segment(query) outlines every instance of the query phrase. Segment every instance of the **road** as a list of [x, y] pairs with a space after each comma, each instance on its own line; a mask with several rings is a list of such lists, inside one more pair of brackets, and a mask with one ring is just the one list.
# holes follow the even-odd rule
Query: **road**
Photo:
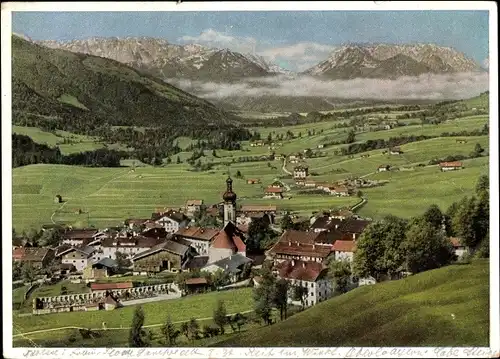
[[283, 161], [283, 168], [282, 166], [283, 171], [289, 175], [294, 175], [286, 169], [286, 156]]

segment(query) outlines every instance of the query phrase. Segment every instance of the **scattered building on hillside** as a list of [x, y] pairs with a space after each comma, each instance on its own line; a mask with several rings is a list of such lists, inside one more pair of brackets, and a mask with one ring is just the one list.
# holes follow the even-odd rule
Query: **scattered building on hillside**
[[57, 194], [54, 198], [54, 203], [63, 203], [63, 201], [62, 196], [58, 194], [58, 196]]
[[61, 263], [66, 264], [71, 264], [76, 267], [77, 272], [82, 272], [92, 261], [93, 255], [96, 251], [94, 247], [88, 246], [83, 247], [71, 247], [63, 251], [59, 252], [58, 257], [62, 258], [61, 259]]
[[247, 179], [247, 184], [257, 184], [261, 183], [260, 179]]
[[91, 263], [85, 268], [83, 270], [83, 279], [101, 279], [106, 278], [116, 273], [118, 269], [117, 263], [112, 259], [108, 258], [104, 258], [96, 262]]
[[453, 161], [455, 162], [441, 162], [439, 165], [440, 169], [442, 172], [449, 171], [458, 170], [463, 168], [463, 166], [462, 162], [458, 161]]
[[377, 170], [379, 172], [389, 171], [390, 169], [390, 165], [380, 165]]
[[171, 210], [166, 212], [153, 213], [151, 218], [153, 222], [162, 226], [169, 233], [173, 233], [177, 232], [181, 228], [187, 227], [189, 220], [185, 214], [179, 211]]
[[389, 149], [389, 153], [392, 155], [399, 155], [403, 153], [401, 149], [399, 147], [396, 147]]
[[353, 212], [348, 209], [344, 209], [346, 208], [342, 209], [335, 210], [330, 213], [330, 217], [334, 218], [345, 219], [352, 217], [354, 214]]
[[305, 179], [309, 174], [308, 170], [308, 166], [304, 165], [299, 165], [293, 168], [293, 175], [294, 179]]
[[[302, 299], [306, 307], [312, 306], [329, 298], [333, 295], [333, 289], [332, 280], [327, 276], [328, 270], [322, 263], [307, 261], [303, 261], [291, 259], [279, 263], [274, 267], [274, 271], [279, 278], [287, 280], [291, 286], [299, 286], [305, 288], [304, 296]], [[297, 301], [293, 296], [293, 290], [291, 290], [288, 300], [291, 304], [298, 305], [302, 305], [302, 300]]]
[[203, 205], [203, 200], [188, 200], [186, 203], [185, 207], [186, 211], [186, 215], [189, 217], [193, 217], [196, 212], [201, 210], [201, 209]]
[[449, 239], [454, 249], [454, 253], [457, 257], [459, 259], [463, 257], [467, 252], [468, 254], [468, 248], [464, 245], [461, 242], [459, 238], [454, 237], [450, 237]]
[[251, 142], [250, 145], [252, 147], [259, 147], [264, 145], [264, 141], [262, 140], [257, 140], [259, 141]]
[[194, 252], [189, 246], [170, 240], [168, 240], [155, 246], [148, 250], [136, 254], [132, 259], [134, 275], [139, 275], [151, 273], [159, 273], [164, 271], [177, 272], [181, 270], [181, 269], [190, 258], [194, 256]]
[[54, 251], [48, 248], [30, 247], [21, 247], [13, 250], [13, 261], [20, 262], [24, 264], [30, 264], [33, 268], [40, 269], [48, 265], [54, 257]]
[[467, 142], [467, 140], [463, 139], [458, 139], [457, 138], [456, 143], [462, 144], [466, 144]]
[[265, 193], [263, 198], [284, 199], [283, 198], [283, 190], [284, 189], [270, 186], [265, 189]]
[[133, 229], [139, 227], [139, 228], [144, 226], [149, 220], [150, 219], [141, 219], [132, 218], [125, 220], [125, 226], [127, 226], [131, 229]]
[[346, 260], [350, 262], [353, 260], [353, 256], [356, 249], [356, 244], [354, 240], [338, 240], [333, 244], [332, 248], [334, 255], [335, 260], [339, 261], [342, 260]]
[[344, 197], [345, 196], [349, 196], [349, 191], [347, 187], [346, 186], [338, 185], [331, 185], [325, 188], [324, 187], [324, 191], [334, 196], [340, 196]]
[[245, 255], [238, 253], [226, 257], [222, 258], [214, 262], [208, 264], [201, 270], [207, 272], [212, 273], [212, 274], [220, 270], [225, 272], [229, 274], [231, 284], [247, 278], [242, 278], [243, 270], [245, 265], [250, 265], [253, 261], [245, 256]]
[[307, 178], [304, 182], [304, 186], [307, 187], [312, 188], [316, 187], [316, 182], [313, 180], [307, 180]]

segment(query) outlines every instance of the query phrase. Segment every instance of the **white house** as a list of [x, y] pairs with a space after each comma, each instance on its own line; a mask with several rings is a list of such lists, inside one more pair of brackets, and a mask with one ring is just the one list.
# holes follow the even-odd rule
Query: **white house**
[[209, 263], [204, 267], [200, 270], [203, 271], [208, 272], [213, 274], [220, 270], [221, 270], [229, 274], [231, 282], [234, 283], [243, 278], [241, 278], [242, 271], [244, 266], [252, 262], [252, 259], [246, 257], [239, 253], [237, 253], [221, 259], [215, 262]]
[[289, 303], [296, 305], [301, 305], [301, 301], [294, 298], [294, 286], [300, 286], [307, 289], [307, 293], [303, 298], [306, 307], [310, 307], [331, 297], [334, 290], [332, 282], [327, 276], [328, 269], [323, 264], [312, 261], [301, 261], [292, 259], [277, 264], [274, 269], [279, 278], [287, 280], [291, 287], [289, 293]]
[[210, 245], [208, 252], [209, 259], [208, 262], [210, 264], [231, 256], [235, 254], [239, 254], [245, 257], [246, 255], [246, 246], [242, 238], [242, 234], [232, 222], [228, 222], [224, 228], [217, 233]]
[[377, 170], [379, 171], [377, 172], [380, 172], [389, 171], [390, 167], [389, 165], [380, 165]]
[[298, 165], [300, 166], [296, 166], [293, 171], [293, 177], [296, 179], [305, 179], [308, 175], [308, 167], [303, 165]]
[[174, 235], [177, 238], [181, 238], [190, 242], [192, 246], [200, 256], [208, 256], [210, 245], [214, 238], [219, 233], [219, 229], [210, 228], [192, 227], [186, 227], [178, 230]]
[[177, 232], [181, 228], [187, 227], [189, 220], [182, 212], [176, 211], [169, 211], [164, 213], [157, 213], [153, 214], [153, 218], [154, 223], [161, 225], [168, 233], [173, 233]]
[[130, 258], [140, 253], [150, 249], [156, 245], [164, 241], [164, 239], [152, 238], [140, 236], [132, 237], [120, 237], [112, 237], [102, 240], [101, 246], [94, 256], [97, 261], [103, 258], [107, 258], [116, 259], [116, 253], [119, 252], [125, 254]]
[[354, 240], [350, 241], [351, 240], [336, 240], [332, 247], [332, 251], [334, 252], [334, 257], [336, 261], [345, 260], [352, 261], [354, 253], [356, 248], [356, 244]]
[[92, 247], [71, 247], [67, 249], [58, 253], [57, 256], [61, 258], [61, 264], [70, 264], [74, 266], [78, 272], [82, 272], [84, 268], [86, 268], [89, 264], [89, 263], [93, 261], [93, 254], [95, 253], [95, 249]]
[[450, 237], [449, 239], [453, 246], [455, 255], [456, 255], [458, 259], [462, 258], [467, 252], [468, 254], [468, 248], [462, 244], [461, 243], [459, 239], [455, 237]]
[[200, 210], [202, 205], [203, 205], [203, 200], [188, 200], [185, 205], [186, 213], [189, 216], [193, 216], [196, 211]]

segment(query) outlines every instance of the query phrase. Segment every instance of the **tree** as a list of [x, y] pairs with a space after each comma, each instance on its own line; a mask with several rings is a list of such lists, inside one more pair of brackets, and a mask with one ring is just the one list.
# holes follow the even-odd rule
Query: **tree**
[[451, 262], [455, 257], [453, 251], [452, 245], [440, 229], [434, 227], [431, 223], [422, 220], [416, 221], [409, 227], [403, 246], [405, 253], [405, 268], [412, 273], [417, 273], [432, 269], [438, 268]]
[[181, 161], [179, 156], [177, 156], [176, 164], [177, 162], [177, 164], [181, 164]]
[[443, 214], [440, 209], [437, 205], [433, 204], [425, 211], [422, 217], [425, 222], [429, 223], [434, 227], [438, 229], [441, 229], [443, 224]]
[[348, 144], [354, 143], [355, 141], [355, 131], [351, 129], [348, 133], [345, 143]]
[[482, 155], [481, 154], [485, 151], [484, 150], [480, 144], [478, 143], [475, 144], [475, 145], [473, 154], [478, 157]]
[[15, 261], [13, 262], [12, 271], [12, 280], [14, 281], [19, 280], [22, 276], [22, 266], [21, 262]]
[[461, 201], [458, 208], [451, 221], [455, 234], [459, 237], [462, 242], [462, 244], [468, 247], [474, 252], [477, 248], [479, 244], [487, 235], [489, 228], [489, 201], [488, 196], [484, 195], [478, 198], [474, 196], [470, 198], [466, 197]]
[[189, 323], [187, 322], [183, 322], [181, 325], [180, 332], [185, 335], [188, 340], [189, 340], [189, 333], [190, 335], [189, 327]]
[[332, 260], [328, 265], [328, 273], [333, 282], [335, 292], [344, 293], [348, 291], [352, 273], [351, 269], [351, 265], [348, 261], [344, 260]]
[[236, 178], [242, 178], [242, 173], [239, 171], [241, 170], [237, 170], [236, 174]]
[[303, 309], [305, 308], [305, 301], [307, 297], [308, 293], [308, 288], [304, 287], [300, 285], [295, 285], [293, 288], [293, 299], [296, 301], [300, 301]]
[[291, 218], [289, 214], [285, 214], [282, 218], [281, 221], [280, 226], [281, 224], [281, 229], [284, 231], [288, 229], [292, 229], [293, 227], [293, 223]]
[[275, 235], [274, 231], [271, 230], [269, 226], [269, 222], [262, 218], [258, 218], [260, 219], [255, 219], [250, 222], [248, 229], [248, 238], [246, 244], [247, 248], [247, 252], [252, 252], [259, 251], [261, 247], [260, 243], [267, 240]]
[[36, 278], [36, 274], [35, 270], [31, 264], [27, 262], [28, 263], [23, 264], [22, 269], [22, 276], [24, 281], [30, 283], [30, 287], [32, 285]]
[[280, 312], [280, 320], [286, 319], [287, 315], [288, 303], [288, 299], [289, 285], [288, 281], [284, 279], [281, 279], [276, 282], [275, 286], [273, 302], [276, 307]]
[[188, 324], [188, 329], [191, 339], [193, 340], [198, 338], [200, 330], [200, 328], [199, 324], [195, 318], [191, 318]]
[[224, 328], [227, 323], [227, 311], [225, 305], [225, 304], [222, 300], [218, 300], [217, 303], [216, 307], [213, 314], [213, 319], [215, 324], [219, 327], [222, 334], [226, 333], [225, 332]]
[[175, 327], [172, 322], [171, 319], [170, 315], [168, 313], [166, 323], [161, 327], [161, 332], [165, 340], [165, 343], [170, 346], [175, 345], [177, 337], [179, 336], [180, 332], [180, 331], [175, 329]]
[[167, 157], [166, 163], [169, 164], [171, 164], [172, 161], [170, 157]]
[[221, 269], [216, 270], [211, 276], [211, 281], [213, 285], [216, 288], [222, 287], [228, 285], [230, 282], [230, 278], [229, 273]]
[[58, 230], [52, 229], [51, 230], [47, 230], [42, 233], [40, 237], [39, 242], [41, 246], [53, 247], [58, 246], [61, 239], [60, 233]]
[[212, 156], [214, 157], [218, 157], [215, 149], [213, 149], [212, 152]]
[[271, 315], [273, 304], [276, 279], [272, 272], [270, 268], [266, 266], [267, 267], [263, 267], [262, 274], [262, 279], [259, 286], [254, 288], [254, 296], [255, 312], [258, 317], [264, 321], [267, 325], [271, 324]]
[[232, 320], [234, 324], [235, 323], [238, 329], [238, 332], [240, 332], [242, 326], [246, 324], [246, 322], [247, 318], [242, 314], [241, 313], [237, 313], [233, 316]]
[[129, 268], [132, 264], [127, 254], [117, 251], [115, 254], [116, 258], [116, 262], [119, 269], [122, 269]]
[[481, 175], [483, 176], [480, 176], [476, 185], [475, 190], [476, 194], [480, 197], [482, 195], [488, 196], [489, 194], [489, 176], [485, 175]]
[[362, 198], [363, 196], [363, 192], [360, 190], [358, 190], [356, 194], [358, 198]]
[[150, 342], [149, 340], [150, 334], [145, 330], [143, 328], [145, 317], [144, 310], [143, 312], [142, 306], [137, 306], [134, 312], [132, 323], [129, 334], [129, 346], [136, 348], [145, 347], [149, 346]]

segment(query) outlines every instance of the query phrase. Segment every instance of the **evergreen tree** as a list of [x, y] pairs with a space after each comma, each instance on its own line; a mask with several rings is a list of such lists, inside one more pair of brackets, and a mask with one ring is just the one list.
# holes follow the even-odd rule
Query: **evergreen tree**
[[262, 275], [262, 280], [259, 286], [254, 288], [254, 295], [255, 311], [256, 315], [264, 321], [267, 325], [271, 324], [271, 315], [273, 304], [275, 288], [276, 279], [272, 272], [270, 268], [266, 266], [263, 268]]
[[227, 316], [227, 312], [224, 301], [218, 300], [217, 303], [216, 307], [213, 314], [213, 318], [214, 322], [220, 329], [221, 334], [224, 334], [225, 332], [224, 328], [227, 323], [228, 325]]
[[161, 331], [165, 339], [165, 343], [170, 346], [172, 346], [176, 344], [176, 340], [178, 336], [180, 333], [179, 331], [175, 329], [175, 327], [172, 322], [171, 319], [170, 315], [168, 315], [165, 324], [162, 326]]
[[276, 307], [280, 312], [280, 320], [286, 319], [287, 315], [288, 303], [288, 299], [289, 285], [288, 281], [284, 279], [279, 279], [275, 284], [274, 296], [273, 301]]
[[137, 306], [134, 312], [132, 323], [129, 334], [129, 346], [136, 348], [145, 347], [149, 346], [149, 333], [145, 330], [143, 328], [145, 317], [144, 311], [141, 306]]

